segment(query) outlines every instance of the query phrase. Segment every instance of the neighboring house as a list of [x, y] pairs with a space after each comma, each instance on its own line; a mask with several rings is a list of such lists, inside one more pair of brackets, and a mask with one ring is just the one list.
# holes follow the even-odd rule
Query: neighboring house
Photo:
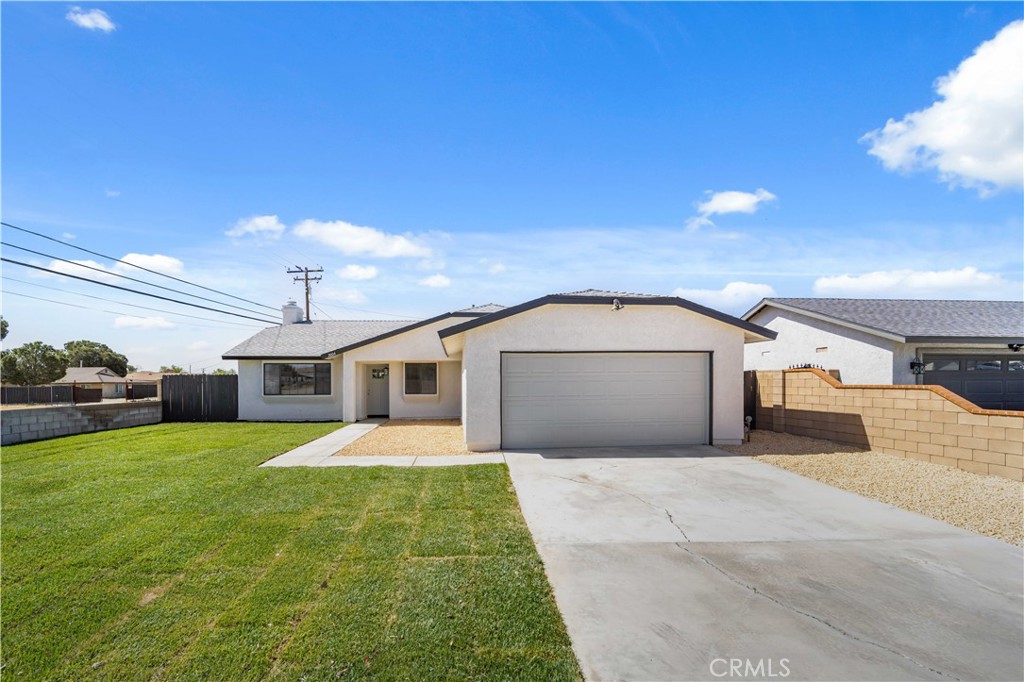
[[102, 398], [125, 398], [126, 379], [105, 367], [72, 367], [67, 370], [65, 376], [55, 382], [57, 384], [74, 384], [81, 388], [90, 389], [102, 389]]
[[160, 383], [165, 375], [170, 373], [155, 371], [134, 371], [136, 372], [131, 372], [125, 376], [125, 381], [129, 383]]
[[301, 311], [293, 302], [283, 307], [284, 324], [262, 331], [223, 355], [238, 362], [240, 420], [358, 420], [373, 416], [397, 418], [462, 418], [468, 449], [478, 450], [572, 446], [739, 443], [743, 435], [743, 344], [775, 338], [773, 331], [679, 298], [589, 290], [547, 296], [508, 308], [497, 305], [476, 306], [416, 322], [366, 321], [301, 321]]
[[778, 333], [775, 341], [745, 348], [745, 369], [781, 369], [807, 364], [838, 370], [845, 384], [919, 384], [942, 385], [983, 408], [1024, 410], [1024, 354], [1020, 350], [1024, 340], [1024, 301], [911, 300], [767, 298], [741, 317]]

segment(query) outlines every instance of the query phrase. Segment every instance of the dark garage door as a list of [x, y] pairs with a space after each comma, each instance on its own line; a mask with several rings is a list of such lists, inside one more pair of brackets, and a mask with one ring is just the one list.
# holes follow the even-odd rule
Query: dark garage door
[[1024, 410], [1024, 356], [994, 355], [971, 355], [957, 356], [925, 355], [923, 359], [925, 363], [924, 384], [943, 386], [981, 407], [991, 409]]

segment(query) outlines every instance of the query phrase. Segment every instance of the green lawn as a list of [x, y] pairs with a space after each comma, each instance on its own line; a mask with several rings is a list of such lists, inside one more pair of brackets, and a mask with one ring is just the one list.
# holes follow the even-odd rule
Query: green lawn
[[164, 424], [6, 447], [2, 451], [2, 646], [4, 679], [254, 680], [259, 679], [494, 679], [579, 680], [580, 672], [504, 466], [257, 469], [258, 463], [337, 428], [337, 424], [233, 424]]

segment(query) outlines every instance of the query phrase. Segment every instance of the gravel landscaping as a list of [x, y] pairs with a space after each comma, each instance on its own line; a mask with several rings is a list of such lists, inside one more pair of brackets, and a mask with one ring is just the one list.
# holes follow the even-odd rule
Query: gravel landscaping
[[765, 431], [752, 431], [750, 442], [735, 446], [720, 446], [725, 450], [757, 459], [833, 486], [1020, 546], [1024, 546], [1024, 484], [999, 477], [980, 475], [941, 465], [874, 452], [834, 442]]
[[335, 456], [438, 456], [480, 454], [471, 452], [466, 449], [461, 421], [456, 419], [428, 420], [394, 419], [385, 422], [339, 451]]

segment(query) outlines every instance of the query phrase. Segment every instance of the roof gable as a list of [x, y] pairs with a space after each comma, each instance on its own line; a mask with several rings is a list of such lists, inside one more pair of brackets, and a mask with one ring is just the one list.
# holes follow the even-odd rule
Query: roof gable
[[565, 294], [553, 294], [512, 306], [495, 313], [446, 328], [438, 332], [442, 340], [487, 324], [532, 310], [541, 306], [555, 304], [586, 305], [613, 305], [616, 300], [623, 305], [651, 305], [679, 307], [739, 328], [760, 340], [776, 338], [776, 332], [764, 328], [752, 323], [678, 297], [669, 297], [645, 294], [634, 294], [596, 290], [591, 289]]

